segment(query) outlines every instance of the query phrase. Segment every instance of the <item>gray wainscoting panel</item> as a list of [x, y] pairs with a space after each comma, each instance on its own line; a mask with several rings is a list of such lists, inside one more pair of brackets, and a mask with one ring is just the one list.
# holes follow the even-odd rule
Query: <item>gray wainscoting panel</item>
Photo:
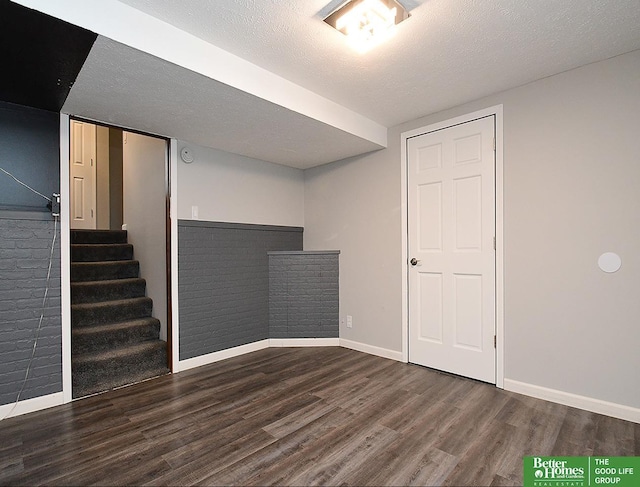
[[269, 252], [269, 338], [339, 338], [339, 251], [314, 251], [312, 252]]
[[178, 226], [179, 336], [179, 359], [183, 360], [269, 338], [269, 263], [267, 251], [302, 250], [303, 240], [303, 229], [299, 227], [286, 227], [180, 220]]
[[[31, 357], [41, 314], [54, 227], [50, 214], [21, 212], [0, 212], [0, 405], [15, 402], [22, 386]], [[37, 346], [33, 362], [30, 367], [28, 379], [20, 396], [21, 401], [62, 391], [61, 302], [60, 295], [61, 283], [60, 244], [59, 224], [51, 269], [50, 284]]]

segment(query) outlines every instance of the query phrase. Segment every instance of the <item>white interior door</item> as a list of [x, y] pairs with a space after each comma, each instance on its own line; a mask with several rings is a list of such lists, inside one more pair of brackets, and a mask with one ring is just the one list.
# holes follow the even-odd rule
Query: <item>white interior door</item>
[[495, 310], [495, 116], [483, 118], [407, 139], [409, 295], [409, 362], [492, 383], [496, 383]]
[[96, 229], [96, 126], [92, 124], [71, 120], [70, 176], [71, 228], [78, 229]]

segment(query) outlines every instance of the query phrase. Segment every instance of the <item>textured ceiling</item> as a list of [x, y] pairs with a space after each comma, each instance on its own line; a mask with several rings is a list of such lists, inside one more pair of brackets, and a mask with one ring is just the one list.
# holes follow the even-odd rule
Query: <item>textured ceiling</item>
[[391, 126], [570, 69], [640, 48], [640, 0], [634, 0], [427, 0], [400, 0], [410, 11], [411, 17], [400, 25], [396, 36], [388, 42], [363, 55], [348, 48], [343, 35], [332, 29], [321, 20], [342, 1], [312, 0], [192, 0], [185, 2], [170, 0], [120, 0], [125, 3], [160, 19], [317, 93], [386, 126]]
[[163, 135], [254, 158], [303, 169], [379, 149], [377, 145], [219, 82], [100, 36], [97, 40], [64, 105], [65, 112], [82, 117], [154, 134]]
[[175, 137], [186, 141], [302, 169], [385, 147], [386, 128], [596, 61], [640, 49], [640, 0], [400, 0], [412, 16], [400, 25], [396, 37], [363, 55], [349, 48], [344, 36], [322, 21], [343, 0], [213, 0], [103, 0], [94, 3], [83, 0], [13, 0], [100, 34], [62, 109], [67, 113], [144, 131]]

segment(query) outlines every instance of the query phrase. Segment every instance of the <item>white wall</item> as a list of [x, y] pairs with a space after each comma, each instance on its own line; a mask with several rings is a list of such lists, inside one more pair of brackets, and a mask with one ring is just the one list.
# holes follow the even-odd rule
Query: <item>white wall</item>
[[194, 162], [186, 165], [179, 157], [178, 164], [178, 219], [192, 219], [192, 206], [198, 206], [198, 220], [289, 226], [304, 226], [304, 176], [301, 170], [278, 165], [222, 151], [179, 142], [178, 153], [186, 145], [193, 154]]
[[401, 330], [399, 326], [401, 314], [400, 262], [401, 258], [400, 183], [399, 163], [394, 163], [392, 156], [400, 154], [399, 137], [389, 139], [389, 149], [312, 169], [305, 172], [305, 217], [304, 250], [340, 250], [340, 316], [352, 315], [353, 328], [340, 327], [341, 338], [396, 351], [401, 351]]
[[140, 276], [146, 280], [147, 294], [153, 301], [153, 316], [161, 322], [160, 338], [165, 341], [167, 337], [166, 247], [166, 171], [167, 149], [165, 140], [124, 131], [123, 150], [123, 219], [127, 227], [129, 243], [134, 244], [134, 258], [140, 262]]
[[[341, 249], [340, 290], [341, 315], [353, 314], [353, 329], [340, 328], [341, 337], [397, 351], [401, 350], [401, 290], [400, 158], [399, 139], [402, 132], [503, 103], [504, 121], [505, 378], [639, 409], [640, 401], [637, 373], [640, 368], [640, 302], [637, 285], [640, 274], [640, 85], [640, 50], [577, 69], [392, 128], [389, 149], [306, 171], [305, 249], [330, 248]], [[609, 250], [620, 254], [623, 262], [620, 272], [606, 275], [597, 268], [598, 255]]]

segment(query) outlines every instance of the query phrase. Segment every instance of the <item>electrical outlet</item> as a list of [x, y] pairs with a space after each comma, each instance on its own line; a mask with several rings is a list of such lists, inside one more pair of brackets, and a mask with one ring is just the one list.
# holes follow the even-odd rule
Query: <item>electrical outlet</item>
[[193, 205], [192, 208], [192, 219], [198, 219], [199, 217], [199, 207], [195, 205]]
[[345, 327], [346, 325], [346, 318], [342, 317], [341, 319], [340, 317], [339, 323], [340, 327]]
[[347, 315], [346, 320], [346, 327], [348, 328], [352, 328], [353, 324], [353, 320], [351, 315]]
[[57, 217], [61, 216], [60, 215], [60, 194], [56, 193], [52, 193], [51, 206], [51, 210], [52, 216]]

